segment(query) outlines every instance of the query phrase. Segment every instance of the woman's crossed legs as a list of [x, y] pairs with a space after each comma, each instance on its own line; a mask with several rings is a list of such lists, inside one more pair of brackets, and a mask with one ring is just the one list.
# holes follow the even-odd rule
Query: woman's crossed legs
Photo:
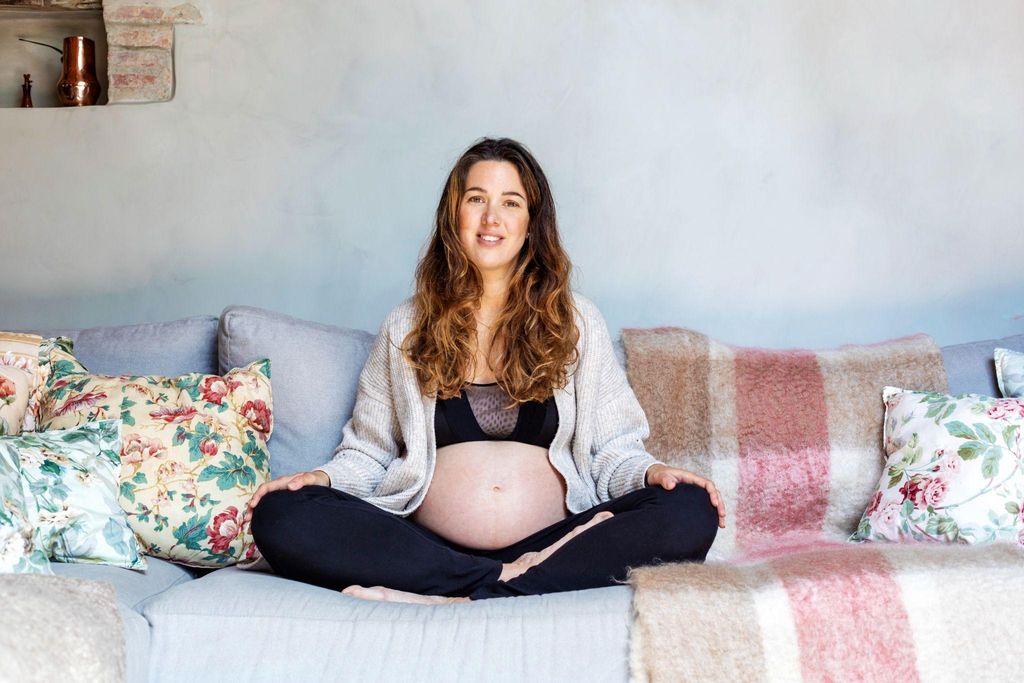
[[[447, 596], [477, 599], [546, 593], [612, 585], [624, 582], [628, 568], [665, 562], [703, 561], [717, 533], [718, 515], [705, 489], [694, 485], [679, 484], [671, 490], [650, 485], [568, 517], [505, 548], [494, 550], [468, 549], [450, 541], [408, 519], [390, 513], [345, 492], [328, 487], [312, 485], [295, 491], [281, 490], [267, 494], [253, 511], [251, 529], [258, 547], [277, 575], [337, 590], [353, 586], [378, 586], [423, 596]], [[512, 563], [528, 553], [541, 553], [561, 541], [565, 541], [539, 563], [507, 581], [499, 580], [506, 563]], [[613, 513], [606, 519], [593, 520], [600, 512]], [[589, 523], [588, 527], [572, 536], [573, 530]]]

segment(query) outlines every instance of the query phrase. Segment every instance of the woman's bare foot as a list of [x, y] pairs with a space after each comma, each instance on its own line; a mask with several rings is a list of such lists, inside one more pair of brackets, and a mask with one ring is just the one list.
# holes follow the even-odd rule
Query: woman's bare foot
[[557, 550], [574, 537], [601, 522], [614, 516], [611, 511], [601, 511], [586, 523], [576, 527], [560, 539], [551, 545], [539, 551], [525, 553], [513, 562], [504, 564], [502, 572], [498, 581], [507, 581], [512, 579], [544, 561]]
[[351, 585], [340, 591], [344, 594], [361, 599], [391, 602], [398, 602], [433, 605], [457, 602], [470, 601], [469, 597], [454, 597], [423, 595], [380, 586], [366, 587], [359, 585]]

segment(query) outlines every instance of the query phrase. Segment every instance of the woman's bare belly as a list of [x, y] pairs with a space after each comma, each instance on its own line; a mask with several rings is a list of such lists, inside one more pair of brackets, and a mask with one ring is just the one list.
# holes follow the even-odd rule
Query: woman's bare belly
[[565, 503], [566, 487], [563, 478], [549, 463], [547, 448], [510, 441], [479, 441], [454, 444], [438, 449], [434, 474], [424, 500], [411, 516], [414, 521], [453, 542], [466, 547], [487, 550], [506, 547], [570, 515]]

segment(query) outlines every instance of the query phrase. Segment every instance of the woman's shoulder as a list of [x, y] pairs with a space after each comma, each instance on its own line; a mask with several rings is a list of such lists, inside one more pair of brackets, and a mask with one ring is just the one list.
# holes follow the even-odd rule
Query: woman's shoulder
[[385, 330], [392, 334], [407, 332], [412, 326], [414, 321], [415, 313], [414, 296], [409, 296], [391, 309], [385, 317], [381, 325], [381, 331]]
[[574, 304], [578, 314], [577, 322], [582, 325], [581, 334], [589, 334], [600, 333], [606, 325], [603, 315], [596, 304], [591, 299], [573, 289], [572, 294]]

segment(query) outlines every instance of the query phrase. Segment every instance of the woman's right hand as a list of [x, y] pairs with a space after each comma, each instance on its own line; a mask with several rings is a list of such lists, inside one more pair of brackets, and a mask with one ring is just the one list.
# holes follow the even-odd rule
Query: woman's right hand
[[272, 491], [281, 489], [296, 490], [309, 485], [315, 485], [330, 486], [330, 478], [324, 471], [315, 470], [279, 477], [259, 486], [249, 501], [242, 521], [243, 525], [248, 523], [251, 519], [253, 510], [263, 496]]

